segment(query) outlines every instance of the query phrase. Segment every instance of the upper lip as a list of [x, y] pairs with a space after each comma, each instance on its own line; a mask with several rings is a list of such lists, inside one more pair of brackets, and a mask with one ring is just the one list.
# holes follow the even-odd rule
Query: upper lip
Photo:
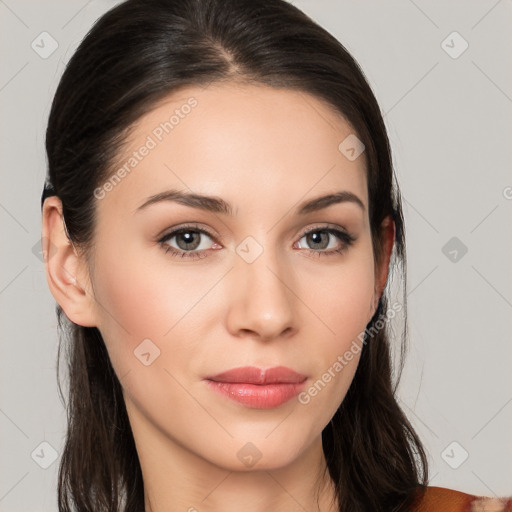
[[207, 378], [209, 380], [220, 382], [257, 384], [261, 385], [279, 383], [301, 383], [308, 377], [284, 366], [273, 367], [274, 368], [262, 369], [255, 367], [242, 367], [234, 368], [229, 370]]

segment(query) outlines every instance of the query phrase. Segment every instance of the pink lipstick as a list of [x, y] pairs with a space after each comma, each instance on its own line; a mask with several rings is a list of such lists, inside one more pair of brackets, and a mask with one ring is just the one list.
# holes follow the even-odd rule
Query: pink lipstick
[[302, 389], [307, 376], [301, 374], [283, 366], [279, 366], [265, 370], [254, 367], [245, 367], [235, 368], [207, 378], [205, 381], [210, 388], [227, 397], [250, 408], [267, 409], [277, 407], [287, 402], [299, 393]]

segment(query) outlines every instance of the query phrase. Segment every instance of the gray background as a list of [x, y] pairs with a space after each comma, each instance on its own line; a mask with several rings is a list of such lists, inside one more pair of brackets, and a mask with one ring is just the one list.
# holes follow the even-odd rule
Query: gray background
[[[428, 450], [431, 467], [431, 484], [489, 496], [512, 495], [512, 348], [510, 335], [512, 314], [511, 228], [512, 188], [511, 161], [512, 63], [511, 1], [391, 1], [305, 0], [293, 2], [338, 38], [360, 63], [381, 105], [390, 136], [398, 179], [403, 193], [408, 247], [409, 353], [399, 393], [402, 405]], [[1, 233], [0, 288], [1, 354], [0, 439], [1, 445], [0, 512], [55, 510], [58, 458], [53, 461], [51, 445], [59, 457], [65, 432], [65, 415], [56, 390], [56, 324], [54, 305], [37, 252], [41, 226], [39, 199], [46, 171], [44, 132], [52, 96], [68, 58], [96, 19], [117, 2], [102, 0], [32, 0], [0, 0], [1, 68], [0, 72], [1, 140], [0, 223]], [[46, 30], [59, 46], [45, 59], [30, 46], [34, 40], [41, 52], [51, 49], [49, 36], [39, 36]], [[465, 40], [470, 46], [459, 56]]]

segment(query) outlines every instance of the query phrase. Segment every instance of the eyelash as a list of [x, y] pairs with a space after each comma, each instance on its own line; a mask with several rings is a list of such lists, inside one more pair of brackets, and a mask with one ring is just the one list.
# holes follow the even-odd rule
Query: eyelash
[[[188, 226], [183, 226], [166, 234], [157, 241], [162, 247], [166, 253], [170, 253], [172, 257], [188, 258], [197, 259], [201, 259], [207, 255], [201, 256], [206, 250], [198, 252], [196, 251], [187, 251], [179, 250], [165, 243], [177, 235], [189, 232], [195, 232], [204, 234], [215, 240], [215, 236], [207, 230], [196, 225], [190, 225]], [[306, 249], [308, 252], [317, 254], [319, 256], [332, 256], [340, 254], [346, 251], [357, 240], [353, 236], [341, 230], [327, 226], [318, 226], [304, 232], [300, 235], [299, 240], [309, 234], [319, 232], [328, 233], [337, 237], [344, 243], [340, 248], [328, 251], [322, 250]]]

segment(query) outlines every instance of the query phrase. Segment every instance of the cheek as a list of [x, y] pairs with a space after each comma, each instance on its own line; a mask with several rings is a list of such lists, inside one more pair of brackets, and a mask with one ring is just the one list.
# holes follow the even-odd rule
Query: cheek
[[360, 244], [358, 249], [346, 255], [337, 266], [309, 272], [308, 277], [302, 288], [302, 296], [312, 312], [324, 326], [323, 331], [328, 335], [324, 337], [328, 346], [343, 348], [343, 344], [364, 329], [372, 316], [375, 284], [374, 273], [374, 265], [370, 242]]
[[[176, 268], [173, 273], [170, 266], [162, 265], [165, 255], [157, 256], [161, 261], [156, 261], [154, 255], [137, 248], [129, 248], [120, 255], [116, 245], [112, 244], [111, 247], [104, 246], [96, 258], [95, 265], [97, 269], [94, 276], [95, 284], [95, 296], [100, 305], [100, 316], [104, 327], [117, 322], [117, 327], [125, 333], [130, 332], [141, 334], [147, 337], [153, 336], [160, 337], [169, 330], [190, 307], [194, 295], [199, 283], [194, 282], [194, 273], [187, 274], [187, 281], [183, 280], [183, 270]], [[156, 252], [156, 248], [152, 248], [151, 253]]]
[[[310, 387], [306, 389], [301, 403], [307, 404], [311, 411], [329, 421], [343, 399], [355, 374], [363, 345], [362, 341], [365, 329], [373, 313], [374, 287], [374, 265], [371, 249], [365, 245], [359, 251], [355, 251], [341, 263], [336, 271], [329, 270], [329, 275], [314, 275], [308, 279], [309, 286], [307, 296], [305, 288], [302, 293], [312, 314], [311, 319], [305, 323], [307, 331], [315, 338], [313, 350], [309, 347], [309, 359], [315, 374]], [[314, 336], [314, 324], [319, 335]], [[313, 287], [314, 281], [319, 286]]]
[[[166, 261], [166, 255], [156, 253], [156, 247], [148, 258], [148, 249], [128, 248], [120, 255], [118, 248], [120, 243], [109, 246], [97, 244], [103, 249], [96, 254], [94, 281], [95, 296], [98, 304], [99, 328], [107, 347], [113, 365], [119, 376], [134, 368], [139, 370], [140, 363], [134, 356], [141, 346], [153, 347], [145, 340], [150, 339], [155, 346], [155, 353], [160, 353], [156, 362], [167, 367], [181, 367], [184, 361], [194, 360], [194, 351], [199, 348], [194, 341], [194, 332], [206, 322], [211, 322], [212, 311], [207, 302], [215, 299], [208, 292], [218, 280], [219, 272], [205, 267], [201, 269], [190, 264], [182, 265]], [[167, 351], [172, 344], [172, 358]], [[223, 305], [217, 304], [217, 309]]]
[[[164, 265], [151, 265], [146, 255], [127, 251], [123, 258], [105, 248], [102, 253], [97, 255], [95, 281], [95, 291], [100, 307], [100, 331], [106, 345], [112, 365], [122, 385], [124, 394], [148, 417], [154, 414], [165, 414], [159, 409], [170, 402], [183, 410], [191, 409], [187, 396], [173, 377], [181, 381], [181, 373], [194, 372], [196, 344], [188, 342], [193, 338], [190, 326], [190, 313], [194, 313], [194, 323], [202, 324], [200, 308], [193, 310], [193, 306], [208, 289], [207, 283], [190, 273], [184, 281], [183, 269], [176, 268], [172, 271]], [[167, 416], [164, 423], [172, 422]]]

